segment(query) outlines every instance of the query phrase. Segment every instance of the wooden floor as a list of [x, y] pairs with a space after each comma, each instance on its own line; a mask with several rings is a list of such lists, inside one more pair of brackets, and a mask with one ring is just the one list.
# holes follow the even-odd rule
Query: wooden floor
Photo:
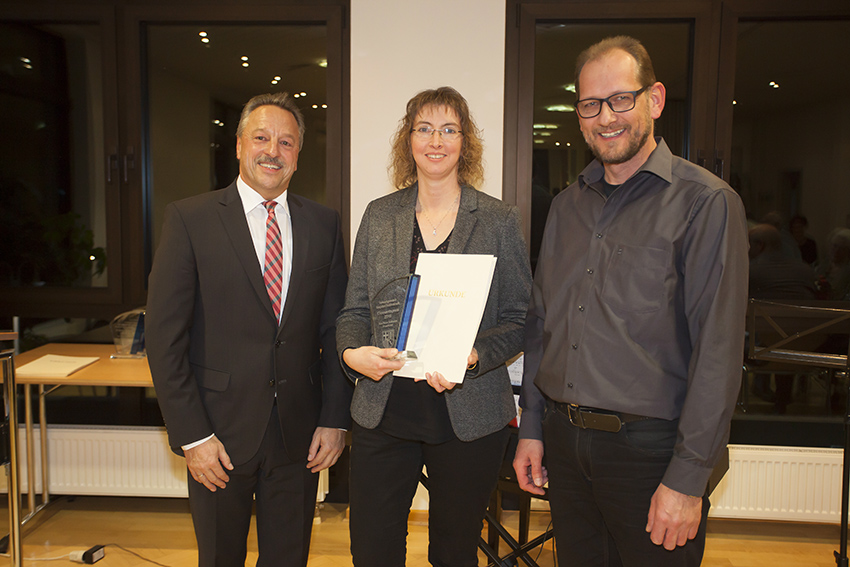
[[[25, 565], [34, 565], [30, 558], [65, 558], [50, 562], [54, 566], [71, 565], [68, 555], [71, 551], [87, 549], [95, 545], [106, 545], [105, 558], [97, 563], [101, 567], [133, 567], [153, 564], [133, 554], [168, 567], [193, 567], [197, 560], [194, 538], [186, 500], [176, 499], [93, 497], [62, 497], [46, 508], [23, 528], [23, 555]], [[832, 567], [836, 565], [833, 555], [839, 544], [839, 526], [723, 520], [709, 520], [706, 555], [702, 565], [710, 567]], [[310, 559], [310, 567], [350, 567], [351, 563], [348, 548], [348, 526], [345, 505], [326, 504], [321, 507], [314, 528]], [[414, 512], [409, 523], [408, 567], [427, 566], [427, 515], [422, 512]], [[545, 530], [550, 516], [545, 512], [532, 512], [532, 536]], [[551, 540], [545, 548], [534, 552], [541, 567], [554, 566]], [[253, 527], [247, 565], [254, 565], [257, 556]], [[503, 523], [511, 528], [516, 526], [516, 513], [506, 511]], [[0, 529], [6, 530], [8, 514], [4, 507], [0, 512]], [[484, 556], [480, 553], [480, 565], [487, 565]]]

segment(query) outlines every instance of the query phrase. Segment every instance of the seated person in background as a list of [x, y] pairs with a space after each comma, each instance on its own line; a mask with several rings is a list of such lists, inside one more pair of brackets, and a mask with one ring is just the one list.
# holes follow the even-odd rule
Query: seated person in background
[[760, 222], [766, 224], [772, 225], [778, 230], [780, 235], [781, 249], [782, 254], [787, 258], [795, 260], [802, 260], [801, 250], [797, 242], [786, 227], [787, 225], [782, 214], [778, 211], [774, 210], [767, 213], [761, 218]]
[[825, 299], [838, 300], [847, 300], [850, 295], [850, 228], [838, 228], [831, 233], [829, 240], [828, 258], [817, 270], [817, 275], [822, 282]]
[[790, 299], [813, 300], [817, 296], [814, 286], [815, 276], [813, 269], [803, 261], [790, 259], [783, 253], [781, 235], [780, 231], [770, 224], [759, 224], [749, 230], [749, 245], [750, 268], [749, 275], [749, 297], [760, 299]]
[[808, 222], [806, 216], [798, 215], [792, 218], [789, 223], [789, 232], [798, 244], [803, 261], [811, 265], [816, 265], [818, 257], [817, 244], [815, 240], [807, 236], [806, 231], [808, 227]]

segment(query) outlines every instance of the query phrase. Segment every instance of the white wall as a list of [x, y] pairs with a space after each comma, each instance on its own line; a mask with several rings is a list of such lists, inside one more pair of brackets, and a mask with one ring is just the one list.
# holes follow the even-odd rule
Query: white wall
[[433, 0], [429, 2], [415, 2], [411, 0], [351, 0], [351, 240], [353, 244], [365, 206], [372, 200], [393, 190], [387, 172], [391, 136], [404, 112], [407, 101], [420, 90], [447, 85], [454, 87], [467, 99], [476, 122], [483, 131], [486, 167], [483, 191], [502, 198], [502, 145], [503, 131], [505, 2], [490, 0]]

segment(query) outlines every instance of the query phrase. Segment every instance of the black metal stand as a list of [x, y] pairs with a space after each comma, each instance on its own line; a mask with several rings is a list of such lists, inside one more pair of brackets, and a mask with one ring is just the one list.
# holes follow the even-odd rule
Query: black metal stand
[[[848, 497], [850, 497], [850, 384], [848, 384], [848, 393], [844, 421], [844, 428], [845, 432], [843, 462], [842, 479], [842, 494], [840, 528], [840, 542], [839, 551], [834, 552], [837, 567], [848, 567], [847, 545], [848, 541]], [[846, 377], [850, 382], [850, 374]]]
[[[20, 474], [18, 461], [17, 416], [17, 404], [16, 387], [13, 356], [14, 350], [5, 350], [0, 353], [0, 363], [3, 380], [5, 409], [2, 418], [6, 425], [8, 445], [4, 461], [7, 477], [9, 508], [9, 534], [6, 538], [6, 545], [10, 560], [10, 564], [14, 567], [21, 567], [22, 563], [21, 546], [21, 526], [20, 503], [21, 505], [19, 478]], [[0, 341], [14, 341], [17, 337], [17, 333], [0, 332]]]

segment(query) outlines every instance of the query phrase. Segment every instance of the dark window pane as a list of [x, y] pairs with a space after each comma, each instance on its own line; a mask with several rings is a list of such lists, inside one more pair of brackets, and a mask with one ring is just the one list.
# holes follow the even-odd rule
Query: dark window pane
[[20, 25], [0, 24], [0, 122], [8, 129], [0, 141], [0, 286], [62, 286], [71, 287], [106, 286], [106, 227], [101, 96], [101, 49], [97, 25]]
[[[826, 21], [742, 21], [738, 23], [730, 181], [744, 199], [750, 222], [750, 295], [756, 299], [850, 309], [850, 135], [847, 130], [849, 111], [840, 104], [841, 93], [850, 92], [850, 77], [843, 71], [850, 46], [850, 21], [837, 19]], [[802, 427], [796, 432], [782, 430], [784, 444], [827, 444], [840, 438], [838, 427], [847, 411], [848, 376], [827, 367], [750, 359], [740, 408], [748, 419], [779, 415]], [[848, 354], [847, 324], [806, 335], [787, 344], [784, 348], [815, 354]], [[778, 320], [789, 337], [812, 326], [802, 313], [799, 325]], [[757, 346], [770, 346], [781, 338], [762, 331], [753, 335]], [[810, 424], [831, 425], [831, 435], [809, 433]], [[739, 428], [742, 433], [752, 433], [758, 430], [748, 424]], [[804, 430], [809, 439], [797, 439]]]

